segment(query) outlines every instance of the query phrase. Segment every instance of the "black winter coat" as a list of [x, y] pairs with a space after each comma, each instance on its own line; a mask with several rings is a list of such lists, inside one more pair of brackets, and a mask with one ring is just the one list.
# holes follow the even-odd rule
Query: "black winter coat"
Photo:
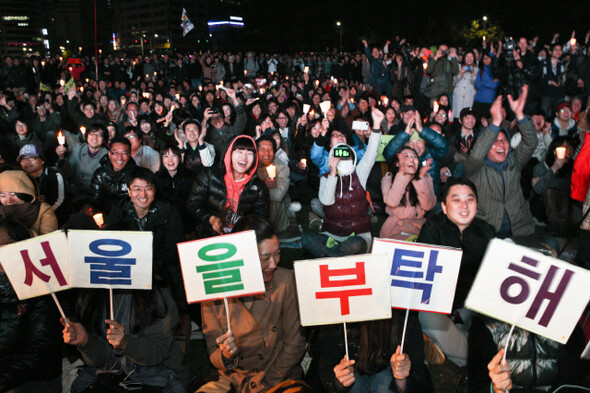
[[134, 173], [137, 168], [135, 161], [130, 157], [126, 166], [121, 171], [115, 171], [107, 153], [101, 160], [101, 167], [94, 172], [90, 187], [90, 196], [89, 203], [94, 208], [107, 213], [122, 200], [128, 196], [127, 187], [127, 181]]
[[61, 358], [61, 327], [56, 307], [49, 296], [45, 296], [19, 301], [4, 273], [0, 273], [0, 391], [5, 391], [29, 381], [51, 380], [60, 377], [62, 365]]
[[495, 228], [485, 221], [477, 218], [461, 233], [457, 225], [448, 219], [446, 215], [441, 213], [426, 221], [422, 227], [417, 242], [461, 248], [463, 252], [454, 301], [453, 309], [463, 307], [465, 299], [475, 278], [488, 244], [490, 240], [495, 237]]
[[[208, 237], [218, 235], [212, 228], [209, 222], [210, 216], [216, 216], [223, 219], [223, 214], [226, 202], [226, 188], [224, 180], [224, 169], [218, 166], [204, 168], [199, 174], [192, 188], [187, 205], [187, 211], [191, 214], [196, 217], [199, 223], [199, 232], [202, 237]], [[268, 189], [263, 181], [255, 174], [245, 186], [241, 194], [238, 202], [237, 215], [241, 217], [248, 215], [258, 215], [269, 218], [270, 210], [270, 199]]]

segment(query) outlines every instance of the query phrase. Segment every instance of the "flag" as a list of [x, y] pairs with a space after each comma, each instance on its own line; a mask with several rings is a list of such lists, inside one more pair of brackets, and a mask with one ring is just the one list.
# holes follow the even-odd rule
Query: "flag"
[[50, 92], [52, 91], [51, 87], [47, 85], [42, 83], [41, 81], [40, 84], [40, 91], [45, 92]]
[[181, 26], [183, 30], [183, 37], [187, 35], [193, 28], [194, 30], [194, 24], [191, 23], [189, 19], [185, 8], [183, 8], [183, 10], [181, 18]]

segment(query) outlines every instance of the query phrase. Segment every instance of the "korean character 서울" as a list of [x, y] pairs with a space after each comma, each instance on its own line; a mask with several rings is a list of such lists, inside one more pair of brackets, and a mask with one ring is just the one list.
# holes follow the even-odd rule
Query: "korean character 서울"
[[[328, 265], [320, 265], [319, 267], [321, 288], [339, 288], [364, 285], [366, 284], [365, 269], [365, 262], [356, 262], [354, 268], [330, 269]], [[350, 289], [342, 289], [331, 291], [319, 291], [315, 293], [316, 299], [340, 298], [341, 315], [348, 315], [350, 312], [349, 297], [354, 296], [372, 295], [372, 288], [352, 288]], [[331, 279], [334, 277], [341, 277], [343, 276], [355, 276], [353, 278]]]
[[[535, 297], [526, 315], [527, 318], [535, 320], [543, 300], [548, 300], [549, 302], [543, 314], [538, 323], [542, 326], [547, 327], [574, 272], [568, 269], [563, 269], [562, 277], [554, 291], [552, 293], [549, 289], [559, 269], [557, 266], [551, 265], [547, 272]], [[513, 304], [521, 304], [527, 300], [531, 295], [531, 291], [528, 283], [524, 276], [535, 281], [541, 280], [541, 273], [533, 269], [538, 266], [538, 261], [529, 257], [523, 256], [521, 260], [522, 264], [510, 263], [508, 269], [513, 271], [523, 276], [513, 275], [506, 278], [502, 283], [500, 287], [500, 296], [507, 302]], [[509, 290], [515, 286], [519, 287], [518, 293]]]
[[422, 290], [421, 303], [429, 304], [433, 282], [436, 273], [442, 273], [443, 269], [443, 265], [437, 265], [439, 251], [431, 249], [429, 253], [421, 251], [411, 250], [396, 248], [394, 253], [391, 274], [394, 277], [391, 282], [392, 286]]
[[[244, 264], [243, 259], [229, 261], [237, 252], [237, 247], [229, 243], [214, 243], [201, 248], [198, 252], [198, 257], [205, 262], [216, 262], [198, 266], [196, 268], [197, 273], [201, 273], [203, 277], [205, 293], [206, 295], [240, 290], [244, 289], [240, 269]], [[219, 250], [225, 251], [218, 254]]]
[[[136, 264], [136, 258], [123, 258], [131, 252], [132, 248], [130, 244], [120, 239], [100, 239], [91, 242], [89, 245], [89, 251], [98, 256], [85, 256], [84, 262], [90, 264], [90, 283], [95, 284], [120, 285], [131, 285], [131, 266]], [[103, 246], [108, 246], [115, 249], [104, 249]]]

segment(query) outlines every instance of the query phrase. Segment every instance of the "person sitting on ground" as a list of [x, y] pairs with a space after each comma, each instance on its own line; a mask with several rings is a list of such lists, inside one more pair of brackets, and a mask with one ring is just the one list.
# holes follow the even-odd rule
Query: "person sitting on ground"
[[53, 209], [48, 203], [40, 201], [36, 198], [37, 193], [32, 180], [26, 172], [19, 170], [6, 170], [0, 174], [0, 217], [5, 217], [9, 216], [24, 224], [27, 228], [34, 236], [43, 235], [54, 231], [58, 229], [58, 221]]
[[456, 156], [463, 166], [465, 176], [475, 184], [481, 195], [479, 203], [477, 216], [485, 220], [495, 227], [498, 237], [505, 238], [514, 235], [531, 235], [534, 231], [534, 222], [530, 213], [528, 201], [525, 200], [520, 184], [521, 171], [531, 157], [537, 145], [537, 138], [534, 126], [523, 112], [529, 86], [524, 85], [521, 94], [516, 101], [509, 94], [508, 99], [511, 108], [515, 113], [519, 130], [522, 135], [522, 141], [515, 150], [511, 150], [509, 142], [510, 137], [507, 131], [500, 127], [502, 120], [502, 95], [498, 96], [491, 108], [492, 122], [480, 135], [469, 154], [460, 154]]
[[20, 150], [17, 159], [22, 169], [27, 172], [36, 184], [37, 198], [39, 201], [48, 203], [53, 209], [57, 217], [59, 222], [63, 224], [67, 219], [66, 186], [64, 179], [61, 173], [50, 167], [45, 167], [45, 157], [41, 148], [35, 145], [25, 145]]
[[[263, 278], [266, 290], [263, 295], [228, 299], [229, 309], [226, 310], [222, 299], [202, 302], [203, 330], [210, 361], [220, 374], [218, 380], [206, 384], [198, 389], [198, 393], [216, 393], [221, 392], [254, 393], [265, 392], [282, 383], [286, 383], [302, 378], [303, 372], [299, 364], [306, 350], [305, 340], [301, 329], [294, 276], [293, 272], [278, 266], [280, 259], [280, 251], [279, 242], [271, 222], [259, 215], [253, 216], [243, 216], [235, 225], [234, 232], [249, 230], [255, 231]], [[289, 392], [309, 392], [302, 383], [295, 387], [290, 386]], [[227, 325], [226, 312], [230, 315], [231, 331]]]
[[389, 164], [389, 170], [382, 179], [382, 186], [383, 200], [386, 206], [386, 211], [389, 216], [385, 221], [380, 231], [380, 237], [404, 240], [419, 233], [421, 227], [425, 220], [424, 215], [436, 205], [436, 197], [433, 186], [432, 179], [428, 173], [432, 159], [427, 160], [426, 165], [422, 166], [418, 158], [418, 154], [411, 147], [403, 147], [393, 158]]
[[[37, 392], [62, 393], [61, 376], [62, 371], [60, 331], [57, 308], [49, 295], [22, 300], [18, 299], [4, 271], [0, 265], [0, 332], [0, 392]], [[0, 218], [0, 247], [31, 238], [31, 233], [23, 224], [11, 218]], [[1, 260], [4, 266], [17, 261]]]
[[[258, 177], [264, 181], [269, 190], [270, 200], [270, 220], [274, 225], [280, 239], [284, 231], [290, 226], [289, 211], [290, 198], [288, 192], [290, 180], [290, 168], [280, 160], [275, 159], [276, 144], [272, 136], [262, 136], [256, 141], [258, 152], [258, 160], [259, 164], [257, 170]], [[271, 170], [270, 166], [274, 167], [274, 174], [268, 174]]]
[[[330, 172], [322, 176], [320, 181], [319, 200], [323, 206], [324, 216], [322, 232], [318, 234], [312, 233], [304, 234], [302, 240], [304, 249], [315, 257], [339, 256], [365, 253], [371, 245], [371, 227], [370, 218], [368, 214], [369, 204], [367, 199], [366, 184], [370, 172], [375, 162], [381, 133], [380, 126], [384, 116], [382, 112], [377, 109], [373, 109], [371, 114], [373, 118], [373, 128], [366, 151], [362, 159], [357, 163], [356, 155], [353, 149], [343, 141], [335, 144], [330, 151], [329, 160]], [[332, 136], [331, 140], [337, 140], [338, 136]], [[339, 133], [335, 129], [332, 133]]]
[[200, 172], [191, 190], [187, 205], [187, 211], [195, 217], [199, 223], [199, 237], [209, 237], [230, 232], [237, 221], [243, 216], [253, 214], [268, 217], [270, 212], [270, 203], [269, 192], [264, 182], [257, 176], [256, 171], [258, 161], [257, 152], [254, 140], [248, 136], [242, 135], [235, 138], [228, 147], [224, 159], [220, 164], [205, 168]]
[[395, 154], [405, 145], [410, 147], [417, 153], [423, 167], [427, 160], [431, 158], [429, 173], [433, 181], [435, 195], [440, 195], [440, 188], [441, 184], [440, 175], [440, 161], [445, 157], [448, 147], [448, 143], [442, 135], [433, 130], [428, 127], [423, 127], [421, 117], [418, 111], [413, 112], [414, 117], [409, 119], [404, 132], [398, 133], [386, 146], [383, 152], [383, 155], [387, 161], [392, 160]]
[[124, 134], [124, 137], [130, 141], [131, 147], [131, 155], [138, 167], [150, 169], [154, 173], [158, 171], [161, 163], [159, 154], [155, 150], [148, 146], [142, 144], [143, 133], [134, 127], [126, 127]]
[[424, 345], [420, 323], [415, 312], [409, 314], [403, 353], [400, 346], [404, 322], [404, 312], [400, 310], [393, 310], [391, 319], [367, 321], [347, 325], [350, 351], [350, 360], [346, 356], [343, 333], [339, 326], [322, 326], [319, 335], [320, 349], [320, 377], [324, 388], [329, 393], [347, 392], [352, 393], [377, 392], [382, 393], [430, 393], [434, 391], [430, 373], [424, 361]]
[[446, 182], [442, 190], [441, 199], [442, 212], [428, 219], [422, 227], [417, 242], [459, 248], [463, 251], [451, 318], [442, 314], [420, 312], [420, 320], [424, 332], [438, 344], [442, 347], [443, 354], [431, 347], [430, 354], [434, 356], [429, 360], [434, 363], [443, 363], [445, 354], [453, 363], [464, 367], [467, 363], [467, 334], [473, 313], [464, 306], [465, 299], [479, 268], [489, 241], [495, 237], [495, 230], [491, 225], [476, 216], [478, 209], [478, 194], [475, 186], [469, 179], [452, 177]]

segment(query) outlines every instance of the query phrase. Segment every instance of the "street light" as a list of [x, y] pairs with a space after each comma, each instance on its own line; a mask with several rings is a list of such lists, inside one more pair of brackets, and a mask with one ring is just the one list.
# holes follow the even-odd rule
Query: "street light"
[[342, 52], [342, 25], [340, 21], [337, 21], [336, 25], [339, 27], [340, 31], [340, 52]]
[[483, 16], [483, 18], [482, 18], [484, 22], [484, 30], [487, 30], [487, 20], [488, 20], [487, 16]]

